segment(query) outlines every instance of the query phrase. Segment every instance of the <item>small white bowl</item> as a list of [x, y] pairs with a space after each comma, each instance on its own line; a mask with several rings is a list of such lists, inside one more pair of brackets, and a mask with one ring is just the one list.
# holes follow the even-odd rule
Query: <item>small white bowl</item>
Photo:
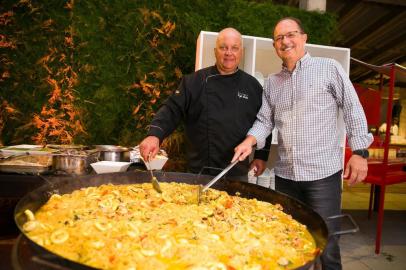
[[93, 169], [94, 169], [96, 173], [100, 174], [104, 173], [123, 172], [127, 170], [131, 163], [132, 162], [123, 162], [105, 161], [99, 161], [101, 162], [92, 163], [90, 164]]
[[146, 162], [143, 160], [145, 165], [148, 170], [161, 170], [167, 161], [169, 159], [165, 156], [161, 155], [156, 155], [154, 159], [153, 158], [150, 162]]

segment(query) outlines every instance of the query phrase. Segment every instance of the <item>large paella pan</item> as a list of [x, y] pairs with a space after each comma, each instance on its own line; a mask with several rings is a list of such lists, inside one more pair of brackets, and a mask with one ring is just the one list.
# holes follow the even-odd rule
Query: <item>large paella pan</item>
[[[43, 247], [29, 237], [26, 226], [28, 220], [27, 211], [34, 213], [44, 205], [50, 198], [54, 194], [65, 194], [80, 190], [89, 187], [98, 187], [107, 184], [112, 184], [116, 185], [144, 183], [150, 181], [150, 175], [144, 172], [129, 172], [120, 174], [110, 174], [63, 178], [41, 187], [25, 196], [17, 205], [15, 211], [15, 220], [17, 225], [35, 251], [36, 256], [43, 259], [51, 264], [76, 269], [93, 269], [91, 266], [76, 262], [56, 254]], [[296, 220], [305, 225], [313, 238], [316, 246], [316, 253], [315, 251], [312, 258], [296, 269], [306, 269], [310, 267], [324, 249], [327, 241], [328, 232], [325, 224], [323, 220], [319, 215], [309, 208], [301, 203], [287, 196], [274, 191], [259, 186], [232, 180], [225, 179], [218, 182], [213, 188], [220, 191], [224, 191], [231, 195], [237, 194], [242, 198], [254, 199], [270, 203], [280, 205], [285, 213], [292, 216]], [[207, 183], [211, 177], [202, 175], [166, 172], [167, 173], [156, 174], [161, 182], [170, 182], [185, 183], [195, 185]], [[99, 230], [105, 228], [106, 224], [100, 224]], [[283, 267], [285, 263], [282, 261], [279, 266]], [[165, 246], [165, 240], [162, 245]]]

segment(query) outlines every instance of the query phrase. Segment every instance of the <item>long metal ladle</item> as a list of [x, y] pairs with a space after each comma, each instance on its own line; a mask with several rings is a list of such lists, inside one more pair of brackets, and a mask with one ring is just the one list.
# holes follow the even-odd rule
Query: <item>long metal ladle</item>
[[223, 170], [216, 176], [207, 184], [204, 186], [200, 185], [198, 191], [198, 195], [197, 199], [199, 205], [201, 198], [201, 196], [202, 194], [207, 191], [208, 187], [209, 188], [215, 183], [231, 169], [234, 165], [238, 163], [239, 160], [238, 159], [231, 163]]

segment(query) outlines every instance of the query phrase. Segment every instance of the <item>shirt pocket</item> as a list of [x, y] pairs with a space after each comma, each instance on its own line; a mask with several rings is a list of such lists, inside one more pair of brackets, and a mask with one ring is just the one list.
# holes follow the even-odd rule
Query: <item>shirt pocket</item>
[[331, 92], [327, 80], [320, 79], [307, 84], [306, 86], [301, 88], [301, 92], [297, 100], [300, 104], [302, 101], [306, 105], [300, 107], [306, 108], [306, 111], [303, 111], [303, 113], [320, 113], [326, 110], [330, 110], [336, 104], [335, 99]]

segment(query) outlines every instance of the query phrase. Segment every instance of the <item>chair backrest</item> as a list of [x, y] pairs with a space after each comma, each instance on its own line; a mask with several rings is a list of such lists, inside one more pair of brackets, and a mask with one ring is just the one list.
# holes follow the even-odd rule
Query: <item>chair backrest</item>
[[369, 88], [362, 87], [362, 86], [358, 84], [354, 84], [354, 88], [355, 88], [359, 98], [361, 104], [364, 110], [367, 120], [368, 126], [380, 127], [378, 126], [382, 123], [380, 123], [381, 103], [381, 92], [377, 90]]

